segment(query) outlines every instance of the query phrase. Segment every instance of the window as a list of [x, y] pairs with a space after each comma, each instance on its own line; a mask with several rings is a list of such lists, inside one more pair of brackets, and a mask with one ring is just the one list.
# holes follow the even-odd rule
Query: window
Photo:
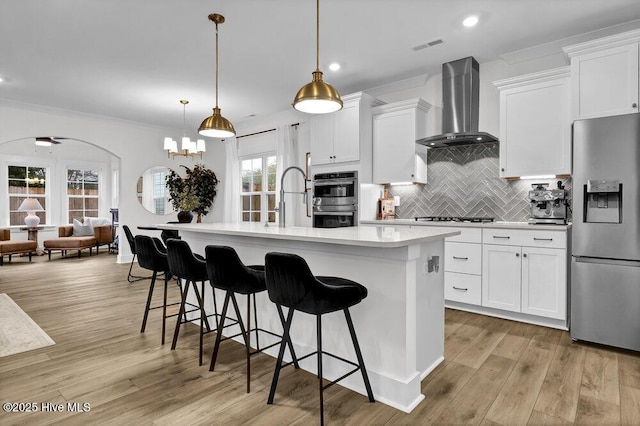
[[267, 222], [275, 223], [276, 219], [276, 155], [266, 155], [259, 157], [247, 158], [242, 160], [240, 165], [242, 186], [241, 191], [241, 216], [243, 222]]
[[165, 184], [166, 180], [167, 172], [165, 171], [158, 171], [153, 173], [153, 196], [155, 211], [156, 214], [166, 214], [165, 210], [165, 206], [167, 202], [167, 189]]
[[71, 224], [74, 218], [81, 219], [85, 217], [98, 217], [99, 211], [99, 172], [95, 170], [67, 169], [68, 219]]
[[[20, 225], [24, 226], [24, 222], [27, 212], [19, 212], [18, 209], [22, 202], [27, 198], [36, 198], [46, 211], [46, 182], [47, 177], [46, 168], [21, 165], [8, 166], [8, 181], [10, 226], [16, 226]], [[44, 211], [35, 213], [40, 219], [40, 224], [46, 224], [46, 215]]]

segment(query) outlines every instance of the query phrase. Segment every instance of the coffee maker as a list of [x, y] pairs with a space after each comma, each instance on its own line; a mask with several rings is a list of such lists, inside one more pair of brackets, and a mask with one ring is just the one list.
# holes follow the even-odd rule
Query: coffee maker
[[532, 184], [532, 189], [529, 193], [530, 205], [530, 217], [527, 223], [534, 224], [567, 224], [567, 207], [568, 203], [567, 196], [567, 192], [564, 188], [561, 181], [557, 181], [557, 189], [548, 189], [549, 183], [538, 183]]

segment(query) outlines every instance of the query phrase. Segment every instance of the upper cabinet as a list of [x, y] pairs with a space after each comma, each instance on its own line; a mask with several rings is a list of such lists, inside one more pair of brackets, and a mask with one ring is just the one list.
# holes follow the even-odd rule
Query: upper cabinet
[[373, 182], [380, 184], [398, 183], [402, 182], [427, 183], [427, 169], [426, 164], [428, 147], [416, 144], [416, 140], [425, 137], [427, 133], [427, 113], [431, 105], [421, 99], [412, 99], [383, 105], [373, 108]]
[[315, 115], [310, 121], [311, 136], [310, 140], [312, 165], [324, 165], [336, 163], [355, 162], [366, 159], [361, 157], [371, 151], [371, 107], [376, 101], [370, 96], [362, 92], [343, 96], [343, 108], [335, 113]]
[[571, 62], [572, 88], [572, 119], [581, 119], [639, 112], [639, 60], [640, 30], [635, 30], [571, 46], [565, 47], [564, 50]]
[[500, 177], [516, 177], [538, 175], [562, 175], [571, 173], [570, 68], [563, 67], [556, 69], [493, 82], [500, 91]]

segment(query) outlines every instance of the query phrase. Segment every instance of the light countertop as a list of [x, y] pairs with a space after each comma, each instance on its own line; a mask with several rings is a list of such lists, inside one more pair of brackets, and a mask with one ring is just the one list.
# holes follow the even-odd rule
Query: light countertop
[[153, 225], [160, 229], [165, 229], [208, 234], [229, 235], [258, 238], [276, 239], [357, 246], [391, 248], [407, 246], [412, 244], [425, 243], [441, 240], [447, 237], [458, 235], [459, 231], [431, 229], [404, 228], [364, 226], [335, 228], [320, 228], [288, 226], [280, 229], [277, 224], [270, 224], [268, 228], [261, 223], [206, 223], [192, 224], [163, 224]]
[[399, 226], [406, 226], [444, 227], [451, 228], [459, 227], [472, 228], [482, 228], [515, 229], [538, 230], [555, 230], [564, 231], [571, 228], [571, 223], [566, 225], [544, 224], [530, 224], [527, 222], [515, 222], [497, 221], [485, 223], [464, 222], [444, 221], [417, 221], [413, 219], [393, 219], [391, 220], [364, 220], [359, 223], [363, 225], [392, 226], [401, 225]]

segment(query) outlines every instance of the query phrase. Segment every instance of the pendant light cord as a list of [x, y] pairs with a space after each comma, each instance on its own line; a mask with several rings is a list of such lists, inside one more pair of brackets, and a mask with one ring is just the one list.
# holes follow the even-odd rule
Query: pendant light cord
[[319, 0], [316, 0], [316, 71], [320, 71], [319, 68], [319, 15], [320, 11], [319, 6]]
[[215, 76], [215, 85], [216, 99], [215, 97], [216, 108], [218, 108], [218, 55], [219, 57], [218, 48], [218, 24], [216, 21], [215, 23], [216, 46], [216, 54], [215, 67], [216, 71]]

